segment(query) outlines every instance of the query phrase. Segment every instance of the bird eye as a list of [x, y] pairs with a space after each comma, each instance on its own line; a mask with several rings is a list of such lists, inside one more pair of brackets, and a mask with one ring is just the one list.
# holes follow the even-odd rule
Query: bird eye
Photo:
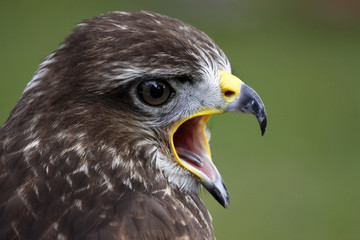
[[151, 80], [147, 81], [145, 81], [139, 84], [137, 90], [138, 95], [141, 100], [145, 103], [153, 106], [157, 106], [165, 103], [174, 93], [174, 91], [167, 82], [163, 81]]

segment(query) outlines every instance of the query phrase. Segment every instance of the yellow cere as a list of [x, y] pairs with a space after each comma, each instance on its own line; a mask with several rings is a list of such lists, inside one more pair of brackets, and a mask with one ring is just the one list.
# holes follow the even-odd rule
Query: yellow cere
[[234, 101], [237, 97], [239, 95], [241, 86], [243, 83], [240, 79], [233, 75], [225, 71], [221, 70], [220, 71], [220, 81], [219, 79], [221, 91], [223, 95], [225, 102], [230, 103]]

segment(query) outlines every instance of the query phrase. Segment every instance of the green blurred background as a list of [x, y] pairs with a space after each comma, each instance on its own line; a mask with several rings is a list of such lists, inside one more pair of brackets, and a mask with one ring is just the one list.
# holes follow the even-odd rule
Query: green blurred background
[[138, 11], [150, 10], [178, 18], [206, 32], [227, 54], [232, 64], [233, 72], [260, 94], [267, 108], [269, 122], [265, 136], [261, 137], [255, 118], [248, 115], [227, 114], [213, 117], [208, 124], [212, 132], [212, 146], [213, 158], [227, 185], [231, 200], [229, 208], [224, 210], [205, 190], [202, 195], [213, 217], [217, 239], [274, 239], [279, 240], [302, 239], [360, 239], [360, 139], [359, 135], [360, 101], [360, 2], [356, 0], [254, 0], [204, 0], [150, 1], [142, 0], [122, 1], [104, 0], [100, 1], [80, 0], [52, 1], [0, 0], [0, 124], [4, 123], [11, 110], [42, 59], [52, 52], [79, 21], [114, 10]]

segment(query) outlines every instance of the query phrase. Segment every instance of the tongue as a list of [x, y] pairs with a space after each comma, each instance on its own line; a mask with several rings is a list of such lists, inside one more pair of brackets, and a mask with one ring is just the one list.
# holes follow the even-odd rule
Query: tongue
[[203, 167], [203, 162], [199, 155], [187, 149], [181, 147], [177, 147], [176, 150], [178, 154], [179, 158], [180, 158], [185, 161], [195, 166], [196, 165], [199, 167]]

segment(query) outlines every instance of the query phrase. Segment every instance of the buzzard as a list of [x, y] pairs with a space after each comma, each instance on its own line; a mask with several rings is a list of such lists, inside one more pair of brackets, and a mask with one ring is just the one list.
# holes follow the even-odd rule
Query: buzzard
[[150, 12], [113, 12], [81, 22], [56, 51], [51, 54], [42, 62], [0, 131], [0, 239], [215, 239], [210, 215], [199, 197], [199, 190], [201, 186], [208, 190], [221, 205], [227, 207], [229, 203], [227, 190], [217, 169], [212, 161], [208, 142], [209, 134], [205, 126], [211, 115], [226, 112], [241, 112], [255, 115], [264, 134], [267, 120], [264, 106], [259, 96], [249, 87], [232, 74], [227, 57], [207, 35], [191, 26], [169, 17]]

